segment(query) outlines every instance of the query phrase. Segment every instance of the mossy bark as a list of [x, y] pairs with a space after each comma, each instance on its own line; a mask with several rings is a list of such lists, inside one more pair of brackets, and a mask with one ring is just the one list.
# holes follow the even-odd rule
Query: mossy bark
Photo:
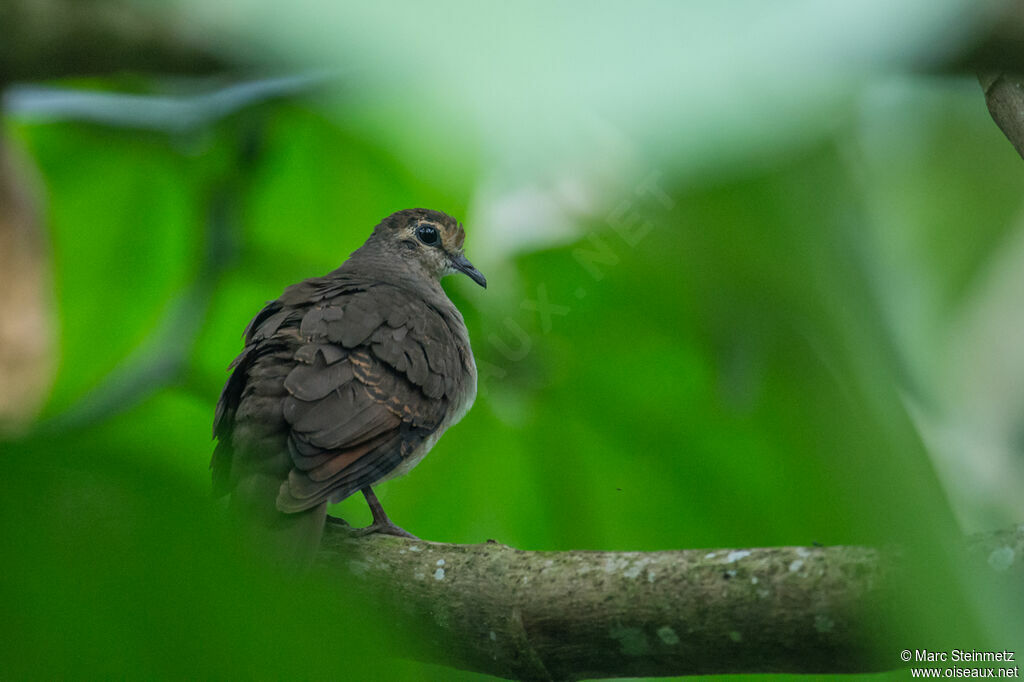
[[[898, 668], [897, 644], [908, 640], [884, 627], [900, 598], [900, 586], [912, 563], [899, 552], [862, 547], [795, 547], [647, 552], [528, 552], [498, 544], [452, 545], [381, 536], [354, 538], [343, 528], [329, 526], [319, 559], [322, 568], [352, 577], [371, 590], [399, 624], [416, 632], [423, 646], [413, 657], [511, 679], [547, 680], [730, 673], [851, 673]], [[1006, 573], [1019, 582], [1024, 576], [1024, 532], [1024, 528], [973, 538], [965, 550], [978, 569]]]

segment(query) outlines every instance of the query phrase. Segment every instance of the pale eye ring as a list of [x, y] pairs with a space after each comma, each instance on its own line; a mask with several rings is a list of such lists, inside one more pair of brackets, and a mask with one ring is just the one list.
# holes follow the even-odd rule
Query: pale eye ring
[[423, 224], [418, 226], [415, 232], [418, 239], [424, 244], [430, 246], [436, 246], [440, 241], [440, 234], [436, 227], [427, 224]]

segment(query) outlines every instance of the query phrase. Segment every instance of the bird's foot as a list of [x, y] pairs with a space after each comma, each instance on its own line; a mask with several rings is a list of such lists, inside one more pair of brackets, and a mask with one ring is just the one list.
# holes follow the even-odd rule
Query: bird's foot
[[361, 537], [372, 534], [377, 533], [418, 540], [419, 538], [399, 527], [388, 519], [381, 521], [376, 521], [370, 525], [362, 528], [354, 528], [346, 521], [343, 518], [327, 515], [325, 520], [328, 524], [340, 526], [347, 530], [353, 537]]
[[376, 533], [418, 540], [419, 538], [399, 527], [389, 520], [384, 521], [376, 521], [370, 525], [362, 528], [352, 529], [352, 535], [356, 537], [361, 537]]
[[369, 486], [362, 488], [362, 490], [372, 514], [373, 522], [370, 526], [356, 530], [354, 534], [358, 537], [376, 533], [419, 540], [420, 539], [396, 525], [388, 518], [375, 494]]
[[351, 529], [350, 524], [342, 518], [328, 515], [326, 517], [326, 523], [341, 526], [345, 528]]

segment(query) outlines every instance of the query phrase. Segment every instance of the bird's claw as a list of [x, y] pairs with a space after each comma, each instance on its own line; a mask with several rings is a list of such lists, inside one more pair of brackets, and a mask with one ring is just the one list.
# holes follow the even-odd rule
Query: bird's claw
[[378, 521], [373, 523], [368, 526], [360, 528], [354, 528], [346, 521], [343, 518], [327, 515], [325, 520], [328, 524], [340, 526], [347, 530], [352, 537], [361, 537], [376, 533], [418, 540], [419, 538], [399, 527], [389, 520], [385, 521]]
[[378, 534], [389, 535], [417, 540], [420, 539], [391, 522], [387, 522], [377, 522], [365, 527], [356, 529], [352, 529], [352, 535], [356, 537], [361, 537], [377, 533]]
[[326, 523], [333, 525], [337, 525], [346, 528], [351, 529], [351, 526], [343, 518], [326, 515]]

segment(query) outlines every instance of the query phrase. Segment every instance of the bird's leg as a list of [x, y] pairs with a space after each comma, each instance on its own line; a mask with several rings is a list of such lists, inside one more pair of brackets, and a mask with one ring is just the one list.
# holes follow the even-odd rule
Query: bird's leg
[[373, 523], [369, 526], [355, 530], [354, 534], [358, 536], [369, 535], [367, 534], [378, 533], [415, 539], [419, 539], [393, 523], [388, 517], [371, 487], [368, 486], [361, 489], [371, 511], [373, 519]]

